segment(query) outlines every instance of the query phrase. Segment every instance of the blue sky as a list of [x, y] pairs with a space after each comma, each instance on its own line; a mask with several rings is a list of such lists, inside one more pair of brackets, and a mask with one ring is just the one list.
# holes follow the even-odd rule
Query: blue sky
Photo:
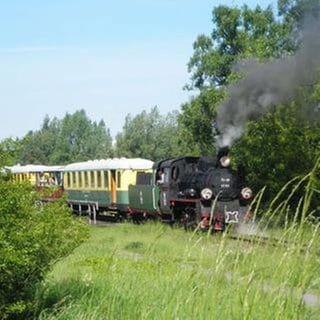
[[192, 54], [192, 43], [200, 33], [208, 34], [212, 31], [211, 14], [212, 8], [220, 4], [235, 5], [240, 6], [245, 3], [252, 7], [259, 3], [263, 7], [271, 3], [276, 7], [276, 0], [259, 1], [155, 0], [121, 0], [117, 1], [89, 0], [59, 0], [51, 1], [29, 0], [0, 1], [0, 99], [1, 113], [0, 139], [11, 137], [21, 137], [31, 130], [38, 130], [46, 114], [52, 117], [62, 118], [66, 112], [72, 113], [80, 109], [85, 109], [90, 118], [97, 121], [103, 119], [113, 136], [122, 129], [125, 117], [128, 113], [134, 115], [157, 105], [163, 114], [175, 110], [179, 110], [181, 104], [190, 98], [190, 94], [181, 88], [188, 82], [187, 63]]

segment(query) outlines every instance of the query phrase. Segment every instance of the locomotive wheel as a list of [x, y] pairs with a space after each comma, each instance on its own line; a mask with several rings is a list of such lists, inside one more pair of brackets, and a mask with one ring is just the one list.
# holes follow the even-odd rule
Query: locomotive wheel
[[135, 224], [139, 224], [137, 225], [145, 223], [146, 219], [145, 215], [143, 213], [139, 213], [137, 214], [131, 215], [132, 222]]

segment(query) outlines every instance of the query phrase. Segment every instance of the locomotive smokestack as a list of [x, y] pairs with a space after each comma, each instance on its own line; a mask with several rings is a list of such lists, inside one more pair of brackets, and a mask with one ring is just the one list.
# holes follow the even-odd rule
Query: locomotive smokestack
[[[258, 119], [268, 112], [275, 106], [279, 104], [287, 103], [293, 99], [299, 87], [309, 85], [314, 83], [318, 75], [320, 64], [320, 5], [316, 4], [309, 13], [305, 15], [301, 25], [302, 26], [297, 35], [298, 39], [302, 39], [300, 47], [294, 55], [279, 59], [271, 60], [263, 64], [252, 60], [243, 61], [234, 67], [245, 76], [241, 80], [228, 86], [227, 88], [229, 99], [223, 102], [217, 109], [217, 116], [216, 120], [218, 129], [221, 133], [217, 140], [218, 146], [231, 146], [233, 142], [241, 136], [244, 131], [246, 123], [250, 120], [254, 120]], [[300, 110], [306, 116], [307, 112], [302, 105]], [[316, 107], [314, 114], [310, 118], [316, 117]]]
[[217, 158], [218, 162], [223, 156], [228, 156], [229, 152], [230, 151], [229, 146], [223, 146], [224, 147], [220, 147], [218, 150], [217, 154]]

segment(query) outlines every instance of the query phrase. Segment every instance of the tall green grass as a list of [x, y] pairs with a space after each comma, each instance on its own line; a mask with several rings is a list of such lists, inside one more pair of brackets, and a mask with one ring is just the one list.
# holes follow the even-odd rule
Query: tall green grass
[[148, 224], [141, 226], [123, 224], [115, 227], [92, 228], [91, 240], [80, 247], [75, 253], [56, 265], [39, 292], [39, 303], [38, 310], [40, 319], [269, 319], [318, 319], [319, 312], [318, 305], [312, 306], [304, 303], [302, 297], [305, 292], [320, 294], [320, 280], [317, 230], [313, 229], [308, 247], [303, 249], [295, 244], [275, 247], [271, 245], [244, 242], [240, 239], [236, 241], [228, 238], [227, 234], [209, 237], [202, 235], [194, 235], [162, 225]]
[[[319, 225], [309, 222], [311, 193], [315, 192], [314, 185], [309, 182], [314, 172], [300, 182], [295, 182], [294, 190], [297, 183], [306, 183], [306, 194], [295, 209], [293, 219], [288, 219], [289, 201], [275, 206], [276, 200], [266, 213], [268, 219], [256, 224], [253, 235], [231, 239], [228, 233], [211, 235], [189, 232], [154, 223], [148, 223], [143, 225], [119, 224], [106, 227], [91, 227], [91, 239], [81, 246], [70, 256], [57, 264], [39, 290], [37, 318], [42, 319], [270, 319], [319, 319], [320, 309], [320, 272]], [[269, 224], [281, 213], [287, 216], [281, 228], [270, 229]], [[246, 241], [259, 234], [276, 237], [278, 241]], [[257, 213], [259, 205], [252, 209]], [[284, 188], [292, 187], [291, 182]], [[257, 196], [256, 205], [260, 201]]]

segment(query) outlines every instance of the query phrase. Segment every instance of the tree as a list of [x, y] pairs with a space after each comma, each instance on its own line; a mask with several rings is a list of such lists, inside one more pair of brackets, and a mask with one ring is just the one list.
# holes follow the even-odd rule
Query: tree
[[34, 205], [37, 198], [30, 185], [0, 181], [0, 309], [1, 319], [31, 319], [35, 308], [36, 289], [46, 274], [57, 260], [68, 255], [76, 247], [87, 238], [88, 232], [87, 227], [79, 220], [73, 218], [67, 206], [63, 202], [48, 203], [39, 208]]
[[21, 143], [22, 147], [20, 151], [20, 155], [19, 159], [21, 163], [29, 164], [33, 163], [38, 164], [51, 164], [50, 157], [57, 146], [57, 137], [59, 133], [60, 127], [60, 122], [56, 117], [51, 120], [47, 115], [43, 121], [41, 128], [37, 131], [29, 131], [26, 136], [22, 138]]
[[20, 163], [62, 164], [78, 161], [83, 161], [91, 159], [96, 159], [110, 157], [112, 154], [112, 140], [109, 129], [106, 128], [105, 124], [102, 120], [98, 123], [92, 122], [88, 117], [83, 109], [72, 114], [67, 113], [62, 120], [55, 118], [51, 119], [46, 115], [40, 130], [34, 132], [30, 131], [21, 141], [22, 146], [20, 152], [19, 159]]
[[92, 159], [111, 157], [112, 139], [109, 130], [107, 130], [103, 121], [98, 124], [89, 120], [84, 110], [81, 110], [74, 113], [73, 115], [67, 114], [61, 122], [61, 126], [57, 140], [57, 146], [52, 155], [52, 162], [59, 163], [67, 163]]
[[286, 24], [289, 24], [292, 29], [298, 28], [302, 21], [306, 13], [311, 14], [315, 17], [317, 16], [317, 12], [319, 9], [319, 0], [278, 0], [278, 9], [279, 15], [284, 17]]
[[[207, 141], [207, 149], [211, 149], [215, 142], [215, 136], [211, 129], [218, 111], [227, 106], [226, 102], [232, 93], [229, 89], [237, 87], [239, 79], [245, 79], [248, 68], [243, 68], [245, 59], [256, 59], [256, 63], [247, 64], [257, 66], [256, 70], [266, 62], [272, 64], [276, 59], [294, 55], [300, 46], [306, 31], [300, 28], [304, 25], [306, 12], [312, 12], [312, 17], [319, 17], [319, 5], [318, 0], [279, 0], [279, 11], [280, 19], [275, 19], [271, 6], [264, 10], [257, 6], [254, 10], [245, 6], [240, 9], [220, 6], [213, 9], [213, 19], [214, 27], [210, 36], [200, 35], [194, 44], [194, 53], [189, 62], [189, 71], [191, 75], [191, 83], [186, 87], [200, 93], [184, 105], [179, 120], [179, 127], [190, 133], [188, 137], [189, 145], [200, 153], [205, 153], [206, 145], [201, 146], [202, 141]], [[312, 167], [315, 160], [319, 155], [319, 143], [317, 126], [313, 125], [319, 117], [317, 113], [320, 98], [318, 82], [312, 76], [312, 83], [304, 83], [303, 78], [311, 66], [317, 69], [319, 46], [318, 36], [313, 31], [314, 41], [312, 47], [309, 66], [296, 75], [301, 80], [295, 81], [295, 92], [288, 95], [291, 100], [279, 101], [267, 110], [271, 111], [261, 118], [248, 116], [248, 128], [245, 134], [231, 150], [237, 163], [243, 163], [247, 168], [249, 182], [256, 190], [267, 184], [269, 198], [277, 192], [281, 186], [296, 175], [306, 174]], [[239, 101], [233, 99], [233, 110], [239, 109]], [[311, 114], [312, 121], [306, 121], [301, 115]], [[273, 87], [279, 92], [281, 85], [275, 80]], [[247, 86], [246, 90], [250, 90], [254, 93], [256, 86]], [[302, 141], [309, 141], [309, 146]], [[302, 156], [306, 161], [301, 161]], [[242, 93], [241, 88], [237, 91]]]
[[236, 63], [245, 58], [253, 56], [262, 61], [270, 57], [280, 56], [293, 49], [288, 40], [288, 30], [279, 22], [275, 19], [271, 6], [263, 10], [259, 5], [254, 9], [245, 6], [241, 9], [224, 6], [218, 6], [212, 11], [214, 27], [210, 36], [200, 35], [194, 43], [194, 53], [189, 62], [188, 67], [191, 74], [191, 82], [186, 88], [200, 91], [198, 95], [182, 106], [182, 111], [179, 117], [179, 126], [184, 132], [189, 145], [196, 154], [206, 154], [214, 152], [216, 132], [213, 127], [216, 115], [216, 110], [226, 96], [225, 89], [227, 84], [236, 80], [240, 76], [237, 72]]
[[19, 151], [20, 149], [20, 143], [18, 139], [14, 140], [12, 138], [8, 138], [3, 140], [0, 142], [0, 168], [4, 166], [9, 166], [15, 164], [17, 160]]
[[179, 154], [179, 149], [177, 137], [177, 125], [176, 123], [177, 113], [170, 113], [165, 116], [160, 115], [158, 108], [155, 107], [151, 109], [150, 113], [144, 111], [134, 117], [132, 117], [129, 113], [126, 118], [122, 133], [118, 134], [116, 138], [116, 152], [117, 156], [134, 157], [138, 157], [147, 158], [153, 160], [158, 160], [174, 156]]
[[221, 5], [213, 9], [212, 15], [212, 19], [214, 26], [210, 36], [200, 35], [193, 44], [194, 53], [188, 64], [188, 69], [191, 74], [191, 83], [186, 88], [203, 90], [207, 88], [220, 87], [227, 84], [232, 73], [232, 69], [237, 61], [252, 56], [262, 59], [281, 55], [290, 49], [284, 39], [287, 31], [280, 22], [276, 21], [271, 6], [263, 10], [259, 5], [254, 9], [245, 6], [241, 9]]
[[216, 106], [224, 99], [224, 91], [219, 89], [211, 88], [200, 92], [199, 96], [192, 99], [189, 102], [182, 105], [182, 111], [178, 118], [180, 136], [182, 141], [184, 141], [184, 152], [193, 155], [213, 155], [215, 152], [215, 136], [217, 133], [214, 126], [214, 120], [216, 116]]
[[[246, 134], [232, 147], [232, 153], [238, 164], [245, 164], [247, 174], [247, 178], [251, 187], [255, 190], [260, 190], [265, 186], [267, 187], [264, 196], [265, 201], [272, 199], [285, 184], [296, 176], [305, 175], [312, 170], [316, 160], [320, 157], [320, 130], [319, 126], [313, 125], [308, 121], [302, 117], [296, 116], [301, 107], [296, 103], [292, 103], [289, 105], [278, 107], [275, 112], [268, 114], [257, 122], [250, 122]], [[298, 194], [298, 198], [302, 196], [303, 190]]]

